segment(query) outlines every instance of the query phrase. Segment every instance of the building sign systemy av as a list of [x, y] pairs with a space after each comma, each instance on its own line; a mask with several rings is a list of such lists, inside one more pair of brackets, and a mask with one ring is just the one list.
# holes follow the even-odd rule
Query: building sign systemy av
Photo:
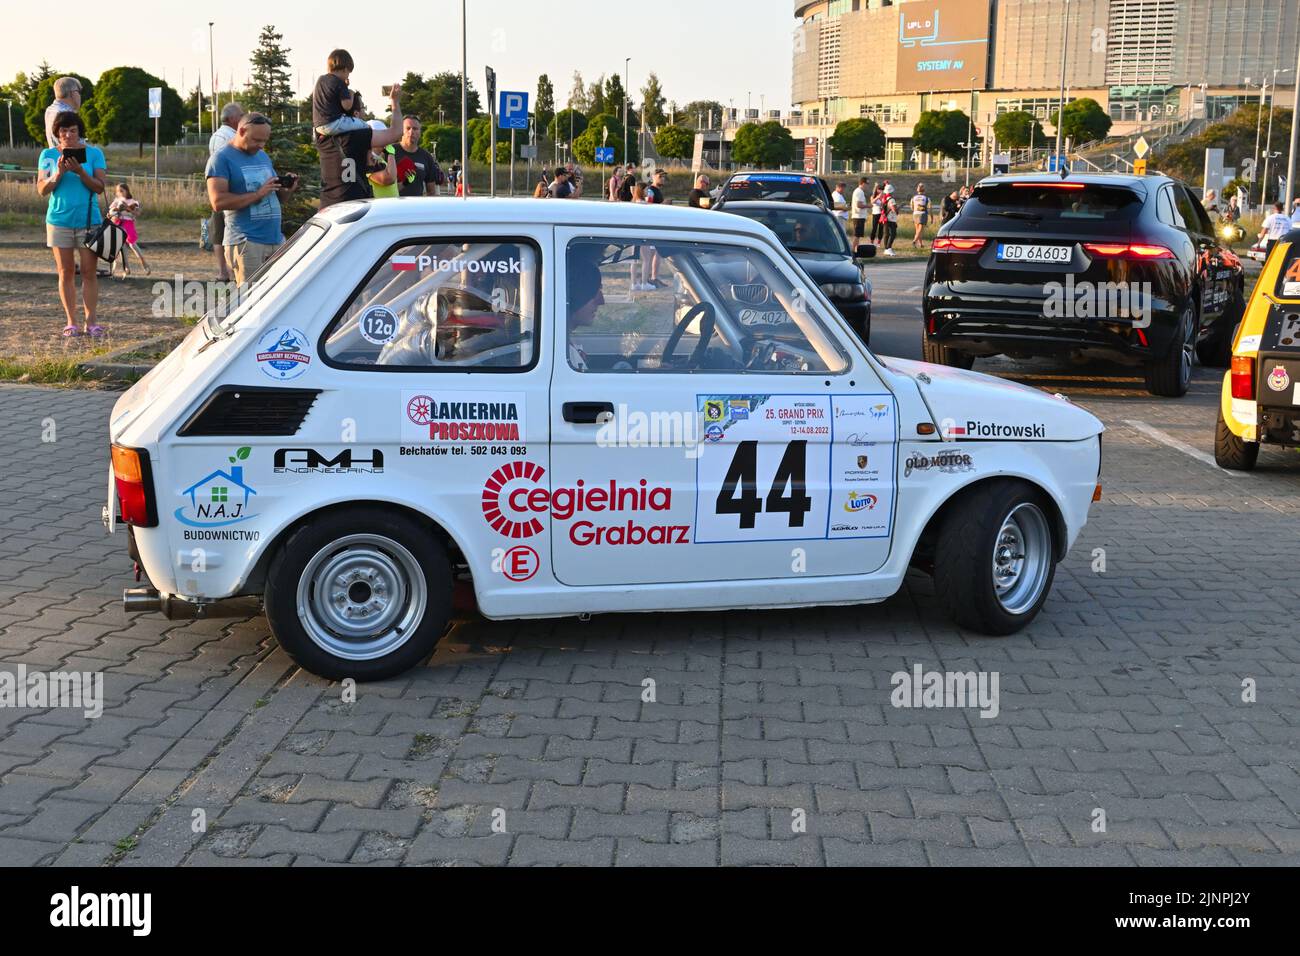
[[971, 89], [973, 76], [976, 89], [986, 85], [990, 0], [918, 0], [899, 5], [899, 48], [897, 60], [896, 92], [918, 92]]

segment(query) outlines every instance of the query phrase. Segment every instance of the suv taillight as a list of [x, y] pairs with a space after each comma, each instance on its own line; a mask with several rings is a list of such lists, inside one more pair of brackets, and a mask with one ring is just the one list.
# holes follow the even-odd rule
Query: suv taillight
[[1083, 243], [1085, 250], [1094, 255], [1103, 258], [1123, 258], [1133, 260], [1172, 259], [1174, 254], [1166, 247], [1150, 244], [1106, 243]]
[[113, 445], [111, 451], [112, 463], [121, 519], [125, 522], [138, 527], [153, 527], [157, 525], [157, 516], [149, 457], [144, 450]]
[[964, 237], [942, 236], [936, 238], [932, 243], [932, 252], [977, 253], [982, 249], [987, 242], [987, 238], [977, 237]]
[[1233, 356], [1231, 360], [1230, 379], [1231, 396], [1235, 399], [1253, 400], [1254, 396], [1255, 360], [1252, 356]]

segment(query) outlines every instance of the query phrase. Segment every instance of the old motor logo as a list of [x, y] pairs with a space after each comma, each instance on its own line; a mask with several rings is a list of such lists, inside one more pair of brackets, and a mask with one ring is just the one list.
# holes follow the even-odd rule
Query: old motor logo
[[1285, 367], [1278, 365], [1273, 368], [1267, 377], [1267, 384], [1271, 390], [1279, 392], [1283, 391], [1290, 385], [1290, 379]]
[[909, 477], [914, 470], [918, 471], [936, 469], [944, 473], [953, 473], [973, 470], [974, 466], [970, 455], [957, 452], [945, 452], [931, 457], [920, 454], [912, 453], [905, 461], [904, 477]]
[[312, 360], [306, 349], [307, 338], [301, 330], [294, 328], [273, 328], [263, 335], [258, 344], [256, 360], [263, 372], [271, 378], [278, 381], [295, 379], [304, 373]]
[[548, 488], [542, 483], [546, 470], [533, 462], [515, 461], [501, 466], [492, 472], [485, 483], [481, 504], [485, 520], [500, 534], [512, 539], [528, 538], [540, 533], [544, 527], [539, 515], [548, 515], [557, 521], [570, 522], [569, 540], [578, 546], [599, 545], [688, 544], [689, 525], [645, 525], [633, 519], [611, 524], [603, 524], [588, 518], [588, 514], [600, 516], [610, 512], [663, 512], [671, 510], [671, 488], [651, 486], [645, 477], [632, 484], [622, 484], [612, 479], [607, 483], [589, 485], [580, 478], [573, 487]]

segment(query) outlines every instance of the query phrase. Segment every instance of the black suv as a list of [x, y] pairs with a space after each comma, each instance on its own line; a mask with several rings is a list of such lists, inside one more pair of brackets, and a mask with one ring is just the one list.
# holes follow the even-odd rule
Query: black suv
[[1212, 224], [1195, 193], [1186, 185], [1160, 175], [995, 176], [980, 181], [956, 217], [938, 231], [927, 266], [924, 303], [923, 355], [928, 361], [970, 369], [976, 357], [1004, 354], [1014, 357], [1063, 354], [1102, 358], [1143, 366], [1148, 390], [1155, 395], [1179, 396], [1187, 392], [1194, 356], [1206, 364], [1226, 365], [1233, 331], [1244, 309], [1243, 272], [1239, 257], [1219, 244]]
[[729, 201], [756, 200], [815, 203], [827, 208], [832, 206], [832, 189], [824, 179], [813, 174], [787, 171], [753, 171], [732, 174], [723, 184], [716, 197], [714, 208]]

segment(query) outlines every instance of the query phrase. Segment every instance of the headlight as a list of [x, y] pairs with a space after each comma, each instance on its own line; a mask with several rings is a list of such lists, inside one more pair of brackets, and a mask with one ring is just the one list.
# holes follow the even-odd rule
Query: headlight
[[821, 290], [830, 298], [841, 300], [860, 300], [865, 298], [865, 289], [862, 283], [827, 283], [820, 286]]

